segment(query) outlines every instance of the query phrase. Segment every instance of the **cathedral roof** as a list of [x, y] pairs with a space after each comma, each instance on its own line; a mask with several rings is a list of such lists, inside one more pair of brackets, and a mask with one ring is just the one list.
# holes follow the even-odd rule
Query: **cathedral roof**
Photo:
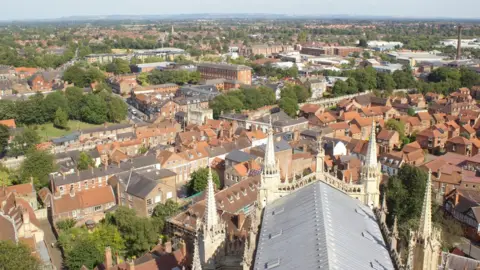
[[257, 250], [254, 269], [269, 269], [275, 267], [275, 269], [394, 269], [390, 256], [374, 214], [372, 210], [361, 202], [322, 182], [318, 182], [302, 188], [267, 205], [264, 212]]

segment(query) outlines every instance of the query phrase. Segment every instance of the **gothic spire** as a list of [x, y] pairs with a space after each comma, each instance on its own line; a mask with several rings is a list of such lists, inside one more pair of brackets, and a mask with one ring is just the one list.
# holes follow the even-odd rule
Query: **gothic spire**
[[269, 121], [270, 123], [268, 131], [268, 136], [267, 143], [265, 148], [264, 167], [264, 174], [269, 174], [276, 173], [277, 168], [276, 164], [274, 143], [273, 130], [271, 115]]
[[431, 235], [432, 231], [431, 214], [432, 216], [431, 209], [432, 205], [431, 204], [431, 198], [432, 194], [431, 185], [431, 170], [429, 170], [428, 175], [423, 205], [420, 220], [418, 233], [422, 235], [425, 238]]
[[376, 167], [378, 166], [377, 159], [376, 137], [375, 130], [376, 132], [376, 127], [375, 120], [372, 120], [372, 125], [371, 132], [368, 145], [367, 154], [364, 166], [371, 167]]
[[192, 266], [191, 270], [202, 270], [201, 262], [200, 257], [199, 251], [198, 232], [198, 228], [197, 228], [195, 233], [194, 248]]
[[218, 224], [218, 217], [215, 199], [214, 187], [212, 173], [210, 165], [209, 167], [209, 171], [208, 175], [207, 186], [205, 196], [205, 204], [204, 223], [208, 230], [212, 229], [214, 226]]

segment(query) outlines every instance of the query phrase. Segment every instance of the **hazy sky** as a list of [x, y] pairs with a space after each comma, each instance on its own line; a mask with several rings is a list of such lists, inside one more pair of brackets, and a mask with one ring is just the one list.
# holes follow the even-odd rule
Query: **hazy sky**
[[338, 0], [211, 0], [98, 0], [0, 0], [0, 20], [57, 18], [66, 16], [89, 15], [142, 15], [200, 13], [266, 13], [330, 15], [344, 14], [353, 15], [365, 15], [411, 17], [425, 17], [480, 18], [480, 0]]

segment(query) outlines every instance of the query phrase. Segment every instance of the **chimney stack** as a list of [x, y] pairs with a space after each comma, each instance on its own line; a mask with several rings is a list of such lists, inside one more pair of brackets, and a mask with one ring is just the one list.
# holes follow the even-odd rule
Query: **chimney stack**
[[111, 248], [108, 245], [105, 249], [105, 255], [104, 262], [106, 269], [109, 269], [113, 267], [113, 261]]
[[462, 27], [463, 26], [459, 25], [457, 27], [458, 34], [457, 49], [457, 51], [456, 60], [460, 60], [461, 56], [461, 31]]
[[165, 252], [168, 253], [172, 253], [172, 245], [171, 241], [167, 241], [165, 244]]
[[127, 269], [125, 270], [135, 270], [134, 259], [134, 258], [127, 260]]

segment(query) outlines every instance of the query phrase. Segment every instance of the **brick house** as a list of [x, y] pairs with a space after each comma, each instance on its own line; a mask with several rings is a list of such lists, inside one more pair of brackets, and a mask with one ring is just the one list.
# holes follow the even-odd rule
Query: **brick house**
[[397, 131], [388, 130], [386, 129], [382, 129], [378, 134], [376, 138], [380, 149], [380, 153], [387, 153], [400, 146], [401, 144], [399, 134]]
[[416, 140], [420, 145], [423, 149], [427, 149], [430, 153], [434, 153], [434, 151], [441, 151], [443, 150], [448, 139], [448, 133], [445, 131], [442, 132], [435, 128], [429, 128], [431, 129], [426, 129], [418, 133], [416, 137]]
[[461, 136], [457, 136], [450, 139], [446, 142], [445, 147], [447, 152], [451, 152], [466, 156], [472, 156], [472, 152], [473, 146], [472, 142], [468, 139]]
[[117, 175], [109, 179], [109, 183], [115, 192], [116, 196], [116, 201], [118, 205], [134, 209], [137, 214], [142, 217], [151, 216], [156, 205], [161, 203], [164, 204], [168, 199], [177, 200], [176, 183], [177, 174], [167, 169], [154, 170], [143, 170], [132, 172], [125, 172]]
[[62, 89], [64, 88], [64, 84], [62, 80], [61, 79], [61, 73], [53, 71], [51, 72], [42, 72], [34, 74], [33, 76], [28, 79], [28, 83], [32, 91], [37, 92], [52, 91], [50, 90]]
[[428, 112], [420, 112], [416, 114], [418, 115], [417, 116], [420, 121], [421, 125], [421, 129], [425, 129], [429, 128], [432, 124], [432, 120], [433, 120], [431, 116]]
[[132, 74], [128, 75], [119, 75], [112, 77], [107, 80], [108, 83], [111, 87], [113, 91], [114, 92], [121, 95], [125, 95], [130, 94], [130, 93], [134, 87], [138, 86], [138, 84], [137, 80], [136, 75]]
[[51, 196], [50, 211], [54, 223], [58, 222], [59, 220], [70, 219], [76, 220], [78, 226], [85, 224], [86, 221], [92, 220], [97, 223], [105, 217], [105, 211], [116, 205], [114, 193], [111, 186], [107, 185], [106, 186], [75, 192], [75, 188], [72, 188], [69, 193], [58, 196]]
[[200, 74], [202, 79], [206, 80], [207, 79], [220, 79], [220, 78], [239, 81], [241, 84], [251, 85], [252, 79], [252, 69], [249, 67], [241, 65], [224, 64], [214, 63], [199, 63], [197, 66], [197, 70]]

